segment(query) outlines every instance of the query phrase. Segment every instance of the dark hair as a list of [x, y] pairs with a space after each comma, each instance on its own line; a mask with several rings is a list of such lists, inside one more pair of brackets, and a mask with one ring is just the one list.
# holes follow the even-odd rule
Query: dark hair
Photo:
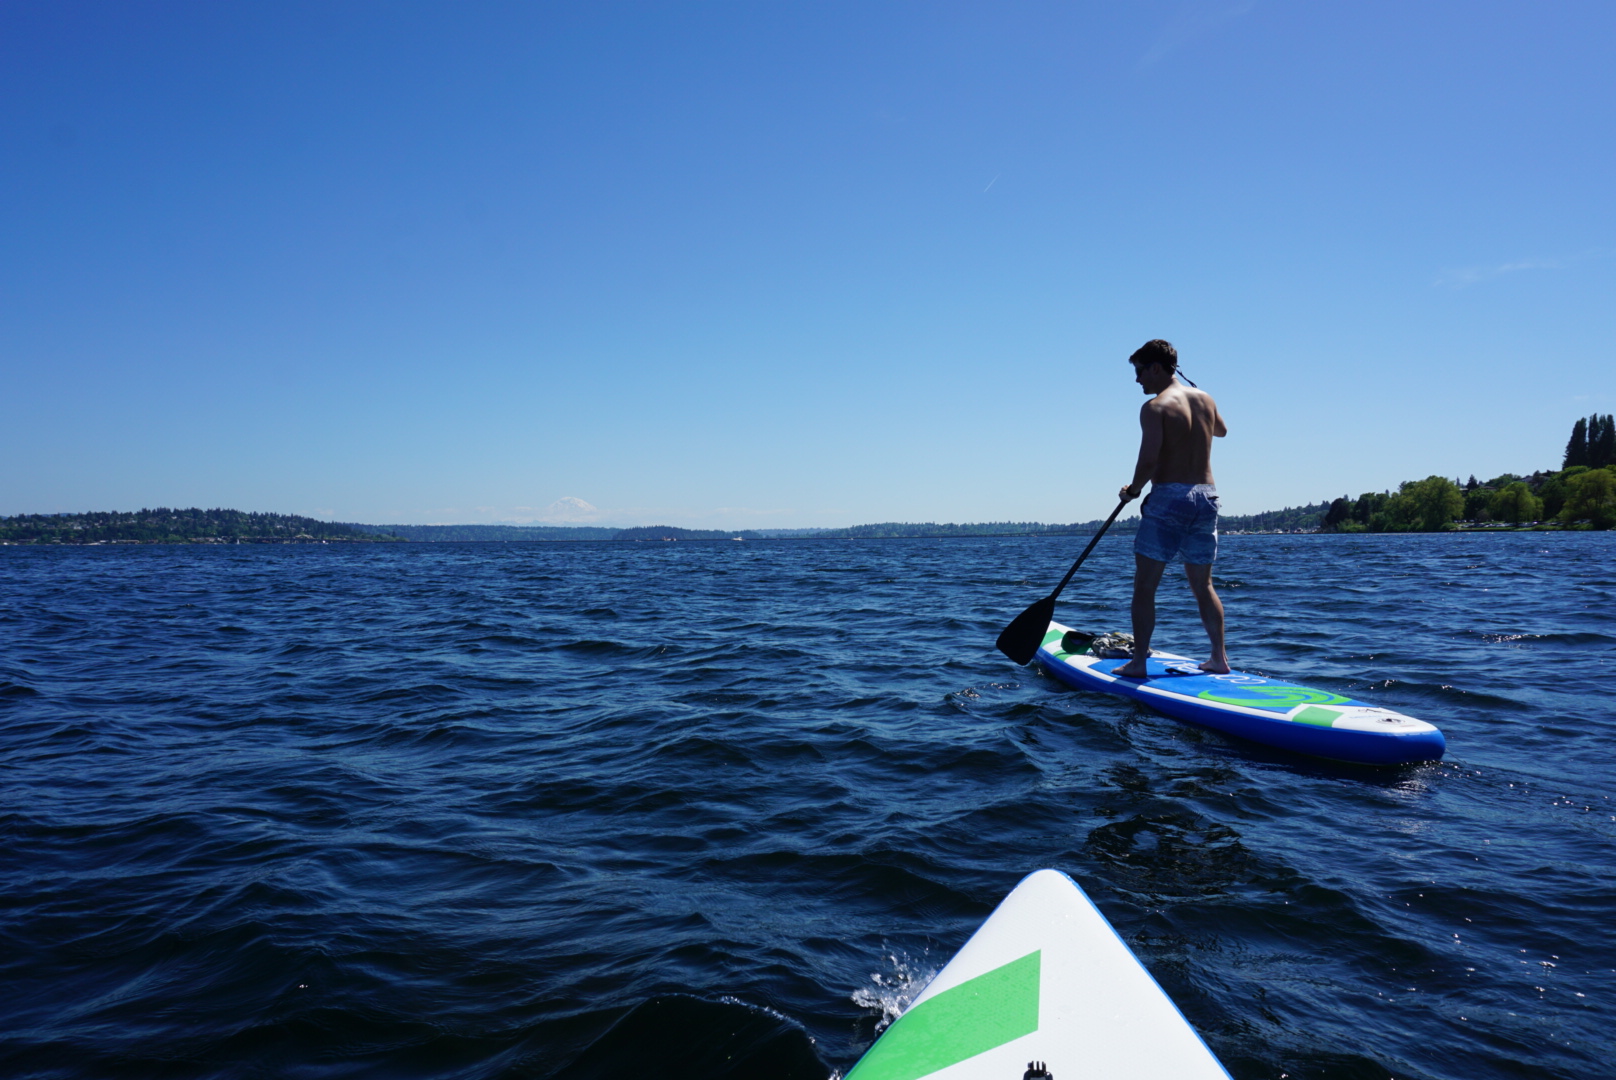
[[1134, 352], [1129, 359], [1130, 363], [1135, 365], [1155, 363], [1161, 364], [1168, 373], [1176, 372], [1177, 362], [1177, 352], [1172, 344], [1162, 339], [1153, 339]]

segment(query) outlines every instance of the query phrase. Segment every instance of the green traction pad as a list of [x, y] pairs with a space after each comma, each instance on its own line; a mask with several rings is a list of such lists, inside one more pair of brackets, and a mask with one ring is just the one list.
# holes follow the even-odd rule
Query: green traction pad
[[1324, 727], [1331, 727], [1336, 719], [1341, 715], [1338, 711], [1309, 705], [1301, 710], [1291, 717], [1292, 721]]
[[900, 1016], [850, 1072], [845, 1080], [916, 1080], [1038, 1030], [1041, 951], [1036, 951], [918, 1003]]

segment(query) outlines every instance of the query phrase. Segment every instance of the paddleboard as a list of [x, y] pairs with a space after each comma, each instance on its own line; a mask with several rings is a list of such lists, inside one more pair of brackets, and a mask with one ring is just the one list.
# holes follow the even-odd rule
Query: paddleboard
[[1230, 1080], [1226, 1072], [1174, 1005], [1074, 881], [1059, 871], [1045, 868], [1025, 877], [962, 948], [847, 1074], [846, 1080], [1017, 1080], [1025, 1077], [1064, 1080]]
[[1132, 698], [1168, 716], [1289, 751], [1360, 764], [1393, 765], [1439, 760], [1446, 749], [1442, 731], [1428, 722], [1338, 694], [1241, 672], [1213, 675], [1201, 672], [1193, 658], [1156, 652], [1147, 663], [1149, 677], [1140, 681], [1111, 674], [1127, 660], [1096, 658], [1085, 651], [1067, 652], [1061, 641], [1070, 628], [1052, 621], [1035, 659], [1043, 670], [1073, 688], [1108, 692]]

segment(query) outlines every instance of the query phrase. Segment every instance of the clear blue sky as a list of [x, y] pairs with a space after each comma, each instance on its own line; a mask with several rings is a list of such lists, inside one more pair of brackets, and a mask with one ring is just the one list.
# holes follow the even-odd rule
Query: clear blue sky
[[1227, 512], [1252, 512], [1415, 479], [1556, 467], [1575, 417], [1616, 409], [1616, 5], [1602, 2], [724, 3], [8, 3], [0, 11], [0, 514], [218, 504], [378, 523], [566, 519], [557, 500], [585, 500], [605, 522], [780, 528], [890, 520], [1078, 520], [1104, 516], [1132, 466], [1141, 396], [1124, 361], [1148, 337], [1173, 339], [1188, 375], [1217, 396], [1231, 428], [1215, 462]]

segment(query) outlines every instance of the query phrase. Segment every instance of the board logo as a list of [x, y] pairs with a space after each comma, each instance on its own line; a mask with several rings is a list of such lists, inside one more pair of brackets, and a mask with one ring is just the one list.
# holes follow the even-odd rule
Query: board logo
[[1240, 686], [1226, 685], [1200, 692], [1197, 698], [1220, 703], [1283, 711], [1304, 705], [1331, 705], [1348, 703], [1348, 698], [1328, 692], [1304, 687], [1268, 684]]

